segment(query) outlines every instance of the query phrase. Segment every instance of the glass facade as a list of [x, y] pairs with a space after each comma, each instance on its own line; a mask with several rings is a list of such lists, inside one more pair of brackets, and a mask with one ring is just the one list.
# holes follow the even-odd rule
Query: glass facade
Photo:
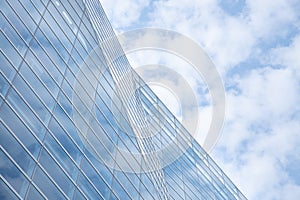
[[98, 0], [37, 0], [15, 1], [0, 1], [0, 24], [1, 28], [0, 41], [0, 95], [0, 158], [0, 199], [246, 199], [209, 156], [176, 119], [151, 90], [132, 69], [126, 57]]

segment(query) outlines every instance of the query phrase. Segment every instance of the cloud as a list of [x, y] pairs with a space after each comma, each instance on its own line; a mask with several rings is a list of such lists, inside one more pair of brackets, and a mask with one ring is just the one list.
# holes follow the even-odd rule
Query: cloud
[[254, 38], [248, 25], [247, 19], [242, 16], [234, 17], [231, 16], [220, 8], [217, 1], [198, 1], [197, 3], [193, 1], [187, 1], [183, 3], [180, 1], [168, 1], [167, 3], [159, 1], [154, 4], [155, 12], [151, 13], [151, 18], [154, 20], [149, 23], [150, 25], [175, 30], [197, 40], [206, 50], [213, 59], [220, 71], [224, 72], [229, 68], [240, 62], [248, 57], [250, 53], [249, 49], [254, 45]]
[[111, 20], [110, 20], [114, 28], [118, 30], [119, 29], [125, 28], [132, 25], [132, 24], [137, 22], [142, 14], [142, 10], [146, 8], [149, 4], [150, 0], [138, 0], [134, 1], [130, 0], [102, 0], [100, 1], [103, 6], [105, 11], [106, 11], [108, 16]]
[[299, 9], [299, 5], [296, 4], [297, 1], [293, 1], [279, 0], [278, 1], [266, 0], [262, 1], [256, 0], [252, 1], [246, 1], [246, 7], [245, 12], [249, 20], [249, 24], [257, 36], [258, 37], [263, 39], [272, 40], [276, 39], [276, 37], [281, 36], [285, 36], [292, 27], [294, 22], [294, 25], [299, 24], [298, 19], [299, 15], [298, 13], [297, 6]]
[[[219, 143], [215, 152], [215, 156], [223, 162], [218, 162], [240, 187], [249, 199], [283, 199], [288, 194], [282, 188], [298, 187], [294, 179], [294, 175], [290, 174], [288, 167], [288, 159], [298, 159], [294, 152], [300, 144], [300, 140], [298, 130], [300, 130], [299, 118], [294, 118], [294, 116], [299, 115], [300, 107], [297, 102], [300, 102], [299, 86], [299, 82], [295, 79], [295, 75], [290, 68], [274, 69], [270, 67], [265, 67], [258, 69], [253, 69], [249, 74], [244, 77], [234, 77], [236, 88], [228, 91], [228, 99], [227, 120], [224, 129], [223, 139]], [[240, 90], [237, 94], [235, 90]]]
[[299, 55], [300, 49], [300, 35], [299, 35], [295, 37], [294, 37], [290, 45], [288, 46], [281, 46], [277, 48], [272, 49], [269, 53], [268, 58], [266, 58], [265, 62], [269, 62], [273, 65], [278, 65], [288, 67], [293, 71], [297, 77], [298, 81], [300, 78], [300, 59]]
[[232, 68], [239, 63], [245, 60], [260, 50], [261, 45], [277, 42], [276, 40], [288, 37], [294, 31], [295, 27], [299, 27], [299, 23], [297, 20], [299, 17], [298, 11], [294, 1], [247, 1], [243, 5], [240, 9], [240, 14], [232, 16], [228, 11], [223, 9], [221, 5], [216, 1], [188, 1], [156, 1], [153, 5], [153, 10], [149, 15], [149, 20], [146, 24], [151, 26], [171, 29], [187, 35], [199, 42], [213, 59], [216, 65], [222, 73]]

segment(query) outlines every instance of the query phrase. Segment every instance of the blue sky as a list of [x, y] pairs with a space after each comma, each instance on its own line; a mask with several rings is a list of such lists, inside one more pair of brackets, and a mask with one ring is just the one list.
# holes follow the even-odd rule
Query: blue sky
[[[195, 41], [204, 49], [216, 66], [222, 77], [226, 90], [226, 117], [221, 137], [211, 154], [220, 166], [249, 199], [300, 199], [300, 55], [300, 2], [296, 0], [251, 0], [246, 1], [232, 0], [223, 1], [219, 0], [186, 0], [168, 1], [132, 0], [100, 0], [117, 33], [130, 30], [136, 28], [153, 27], [169, 29], [184, 34]], [[204, 126], [209, 123], [209, 107], [202, 106], [201, 111], [201, 121]], [[201, 144], [201, 136], [198, 140]]]

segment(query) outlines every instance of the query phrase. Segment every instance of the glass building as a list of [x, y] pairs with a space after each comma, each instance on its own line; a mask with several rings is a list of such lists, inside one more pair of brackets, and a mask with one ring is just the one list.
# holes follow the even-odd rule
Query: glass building
[[0, 24], [1, 28], [0, 41], [0, 95], [0, 199], [213, 199], [246, 199], [231, 181], [186, 130], [135, 72], [131, 67], [98, 0], [26, 0], [22, 1], [4, 0], [0, 2]]

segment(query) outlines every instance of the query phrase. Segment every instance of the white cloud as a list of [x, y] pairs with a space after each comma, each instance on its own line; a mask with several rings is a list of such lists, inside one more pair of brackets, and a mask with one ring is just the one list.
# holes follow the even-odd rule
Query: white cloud
[[136, 1], [128, 0], [100, 0], [101, 4], [103, 5], [104, 9], [111, 20], [110, 20], [113, 25], [115, 29], [125, 28], [138, 21], [143, 9], [149, 5], [150, 0], [134, 0]]
[[286, 34], [292, 24], [293, 23], [297, 23], [297, 17], [299, 16], [297, 8], [295, 6], [300, 6], [295, 4], [298, 1], [288, 0], [290, 1], [282, 0], [275, 0], [277, 1], [270, 0], [266, 0], [262, 1], [258, 0], [250, 0], [246, 2], [246, 12], [250, 21], [249, 25], [250, 25], [257, 36], [262, 38], [270, 40], [271, 39], [276, 39], [273, 37], [283, 36]]
[[297, 103], [300, 101], [299, 86], [299, 82], [295, 79], [294, 74], [289, 68], [281, 69], [274, 69], [266, 66], [265, 68], [252, 70], [246, 77], [235, 77], [236, 87], [240, 92], [229, 91], [227, 100], [228, 104], [227, 115], [227, 122], [224, 128], [223, 138], [218, 145], [215, 153], [217, 158], [221, 160], [220, 164], [240, 187], [250, 199], [281, 199], [288, 194], [281, 189], [289, 186], [290, 187], [299, 187], [292, 181], [293, 177], [289, 177], [289, 173], [286, 168], [288, 163], [288, 159], [300, 143], [299, 133], [300, 127], [299, 120], [292, 117], [300, 111], [300, 107]]
[[233, 17], [224, 12], [218, 5], [218, 1], [188, 1], [184, 2], [180, 1], [167, 1], [167, 3], [159, 1], [155, 5], [155, 11], [151, 15], [152, 21], [149, 25], [175, 30], [197, 40], [208, 52], [213, 59], [219, 70], [223, 72], [245, 59], [249, 56], [251, 47], [254, 45], [254, 39], [250, 28], [247, 23], [247, 19], [241, 16], [237, 17]]
[[271, 50], [265, 62], [269, 62], [274, 65], [277, 65], [286, 66], [293, 70], [293, 74], [294, 72], [297, 77], [299, 81], [300, 77], [300, 58], [299, 54], [300, 50], [300, 34], [293, 39], [291, 44], [288, 46], [279, 47]]

